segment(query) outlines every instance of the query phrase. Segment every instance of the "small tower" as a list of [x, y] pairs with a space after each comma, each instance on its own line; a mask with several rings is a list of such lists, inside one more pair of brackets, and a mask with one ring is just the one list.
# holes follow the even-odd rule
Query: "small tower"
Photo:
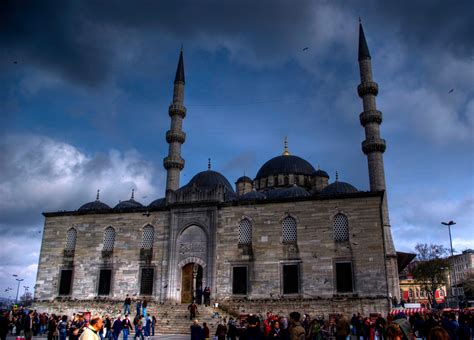
[[400, 297], [399, 282], [397, 264], [397, 257], [391, 233], [385, 181], [383, 154], [386, 148], [385, 140], [380, 137], [380, 125], [382, 122], [382, 113], [376, 109], [376, 97], [378, 93], [378, 84], [373, 81], [371, 62], [371, 58], [362, 25], [359, 21], [359, 45], [358, 58], [361, 82], [357, 90], [363, 102], [363, 111], [360, 115], [360, 122], [365, 130], [365, 139], [362, 143], [362, 150], [367, 157], [370, 186], [370, 191], [384, 191], [384, 195], [382, 203], [382, 215], [384, 247], [386, 257], [387, 279], [388, 292], [391, 297], [396, 297], [400, 302]]
[[164, 167], [167, 171], [166, 193], [177, 190], [179, 188], [180, 176], [180, 172], [184, 167], [185, 162], [183, 158], [181, 158], [181, 146], [185, 141], [186, 136], [182, 129], [182, 124], [186, 114], [186, 109], [184, 105], [184, 92], [185, 80], [184, 71], [183, 52], [181, 49], [178, 65], [174, 82], [173, 100], [169, 108], [169, 115], [171, 119], [171, 128], [166, 133], [166, 140], [169, 144], [169, 149], [168, 156], [164, 158], [163, 163]]
[[253, 183], [252, 179], [248, 177], [244, 175], [244, 176], [238, 178], [236, 182], [235, 181], [236, 187], [236, 194], [240, 196], [250, 192], [253, 190]]

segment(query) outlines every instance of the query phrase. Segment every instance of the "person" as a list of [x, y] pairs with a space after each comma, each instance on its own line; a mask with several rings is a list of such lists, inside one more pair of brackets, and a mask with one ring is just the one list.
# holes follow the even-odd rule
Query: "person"
[[129, 294], [127, 294], [125, 299], [124, 302], [124, 313], [122, 314], [127, 315], [128, 315], [132, 312], [130, 312], [131, 302], [131, 297], [130, 299]]
[[151, 333], [151, 320], [150, 316], [146, 316], [145, 318], [144, 316], [145, 321], [144, 332], [145, 337], [148, 339], [150, 337]]
[[197, 306], [193, 301], [188, 307], [188, 309], [190, 313], [190, 320], [192, 320], [192, 319], [196, 318]]
[[204, 292], [203, 290], [204, 304], [205, 306], [209, 306], [210, 304], [210, 296], [211, 294], [210, 287], [205, 287]]
[[53, 340], [54, 336], [55, 331], [56, 333], [57, 327], [56, 316], [55, 314], [51, 314], [48, 324], [48, 334], [47, 336], [48, 340]]
[[218, 340], [226, 340], [227, 330], [227, 329], [226, 325], [222, 322], [220, 322], [217, 327], [215, 335], [218, 337]]
[[236, 340], [237, 332], [237, 327], [236, 327], [234, 319], [232, 317], [229, 319], [228, 326], [227, 339], [230, 340]]
[[143, 327], [142, 321], [142, 317], [143, 316], [139, 315], [135, 318], [134, 322], [135, 328], [135, 332], [134, 339], [139, 338], [142, 340], [144, 340]]
[[195, 319], [190, 327], [191, 331], [191, 340], [202, 340], [203, 336], [203, 331], [199, 324], [198, 320], [196, 319]]
[[322, 340], [321, 329], [321, 325], [318, 319], [317, 320], [316, 318], [311, 321], [309, 329], [309, 339], [312, 340]]
[[6, 340], [6, 339], [8, 332], [10, 322], [9, 321], [9, 313], [10, 312], [6, 311], [0, 315], [0, 340]]
[[387, 339], [392, 340], [402, 340], [403, 338], [403, 333], [399, 325], [395, 323], [390, 323], [392, 324], [389, 324], [386, 330], [386, 333]]
[[[260, 322], [258, 318], [254, 315], [250, 315], [247, 319], [248, 324], [242, 338], [249, 340], [260, 340], [263, 338], [262, 333], [260, 326]], [[240, 336], [239, 339], [241, 338]]]
[[305, 330], [301, 325], [300, 321], [301, 317], [300, 313], [299, 313], [295, 311], [290, 313], [289, 318], [290, 316], [290, 323], [289, 332], [290, 340], [305, 340]]
[[431, 329], [428, 335], [428, 340], [449, 340], [450, 338], [449, 333], [443, 328], [439, 326], [436, 326]]
[[30, 311], [23, 319], [23, 328], [26, 340], [31, 340], [32, 338], [33, 319], [33, 311]]
[[119, 314], [117, 318], [114, 322], [112, 326], [112, 330], [111, 333], [114, 340], [118, 340], [118, 339], [123, 327], [122, 324], [121, 316]]
[[157, 321], [156, 317], [153, 314], [152, 318], [151, 329], [152, 336], [155, 336], [155, 328]]
[[271, 324], [271, 329], [268, 336], [268, 340], [280, 340], [282, 339], [282, 335], [279, 321], [278, 320], [274, 320]]
[[203, 334], [204, 340], [209, 340], [210, 332], [209, 328], [208, 327], [206, 322], [203, 322]]
[[203, 291], [201, 286], [199, 286], [196, 290], [196, 302], [199, 306], [200, 304], [201, 306], [202, 302]]
[[137, 316], [141, 315], [141, 311], [142, 305], [140, 300], [138, 299], [136, 302], [136, 316]]
[[[110, 319], [109, 315], [106, 314], [105, 317], [104, 325], [105, 331], [105, 335], [104, 337], [109, 340], [112, 335], [111, 331], [112, 325], [111, 319]], [[98, 332], [102, 340], [103, 338], [102, 332]]]
[[68, 331], [68, 327], [67, 316], [65, 315], [63, 315], [58, 325], [59, 335], [59, 339], [62, 340], [66, 340]]
[[147, 316], [147, 305], [148, 303], [146, 299], [144, 299], [142, 303], [142, 314], [145, 319]]
[[84, 330], [79, 338], [79, 340], [100, 340], [100, 338], [98, 334], [102, 329], [104, 324], [103, 321], [102, 317], [100, 315], [96, 314], [96, 315], [92, 316], [90, 320], [89, 324]]
[[129, 319], [129, 315], [126, 315], [122, 323], [123, 336], [123, 340], [128, 340], [128, 336], [130, 331], [132, 328], [132, 327], [131, 323]]

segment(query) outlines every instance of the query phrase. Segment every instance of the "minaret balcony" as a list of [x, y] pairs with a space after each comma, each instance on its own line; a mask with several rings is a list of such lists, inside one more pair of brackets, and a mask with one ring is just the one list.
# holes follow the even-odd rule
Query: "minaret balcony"
[[169, 156], [168, 156], [164, 158], [163, 163], [164, 166], [166, 170], [173, 168], [177, 168], [177, 169], [181, 170], [184, 168], [185, 160], [178, 156], [177, 158], [176, 158]]
[[371, 94], [375, 96], [378, 94], [378, 85], [376, 82], [370, 81], [366, 81], [358, 85], [358, 88], [357, 88], [359, 96], [362, 97], [368, 94]]
[[181, 144], [183, 144], [185, 141], [186, 135], [184, 132], [180, 131], [174, 131], [168, 130], [166, 133], [166, 140], [168, 143], [177, 142]]
[[362, 149], [365, 155], [369, 154], [367, 153], [376, 152], [381, 152], [381, 153], [385, 152], [386, 148], [386, 144], [385, 140], [380, 138], [375, 137], [372, 137], [368, 138], [362, 142]]
[[360, 118], [360, 122], [363, 127], [370, 123], [374, 123], [381, 124], [382, 122], [382, 112], [381, 112], [377, 110], [368, 110], [362, 112], [359, 117]]
[[178, 104], [171, 104], [169, 107], [169, 115], [171, 116], [178, 115], [182, 118], [184, 118], [186, 115], [186, 110], [185, 106]]

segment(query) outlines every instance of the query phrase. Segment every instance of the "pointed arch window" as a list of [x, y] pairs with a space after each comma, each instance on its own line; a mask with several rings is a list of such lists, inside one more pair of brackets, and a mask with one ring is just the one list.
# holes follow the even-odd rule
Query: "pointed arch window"
[[148, 225], [143, 228], [141, 247], [143, 249], [152, 249], [153, 245], [154, 235], [154, 227], [150, 225]]
[[239, 236], [238, 240], [239, 244], [247, 244], [247, 245], [252, 243], [252, 225], [249, 219], [245, 218], [240, 221], [239, 226]]
[[335, 241], [339, 242], [344, 241], [348, 241], [349, 239], [349, 235], [348, 220], [346, 215], [339, 213], [335, 215], [333, 224], [334, 236]]
[[74, 251], [75, 249], [77, 236], [77, 232], [75, 228], [70, 228], [67, 232], [66, 244], [65, 249], [67, 251]]
[[105, 251], [111, 251], [114, 249], [115, 237], [115, 229], [112, 227], [107, 227], [104, 232], [103, 249]]
[[282, 220], [282, 242], [285, 243], [296, 243], [297, 241], [297, 226], [296, 221], [293, 217], [289, 216], [288, 216]]

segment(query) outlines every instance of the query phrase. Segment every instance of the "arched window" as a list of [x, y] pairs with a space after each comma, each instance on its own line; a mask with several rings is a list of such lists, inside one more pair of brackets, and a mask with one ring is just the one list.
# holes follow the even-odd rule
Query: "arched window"
[[420, 289], [418, 288], [416, 288], [415, 295], [416, 293], [416, 298], [419, 298], [420, 296]]
[[293, 217], [287, 216], [282, 222], [282, 242], [285, 243], [292, 243], [297, 241], [297, 226], [296, 221]]
[[240, 221], [239, 226], [239, 238], [238, 240], [239, 244], [251, 244], [252, 242], [252, 226], [250, 221], [246, 218], [245, 218]]
[[112, 251], [114, 247], [115, 237], [115, 229], [112, 227], [107, 227], [104, 232], [103, 249], [105, 251]]
[[348, 241], [349, 239], [348, 221], [347, 217], [343, 214], [339, 213], [334, 218], [333, 229], [334, 227], [334, 237], [335, 241]]
[[413, 299], [413, 290], [411, 287], [409, 290], [409, 298], [412, 299]]
[[285, 176], [284, 179], [284, 185], [287, 186], [289, 185], [289, 176]]
[[75, 249], [77, 236], [77, 232], [75, 228], [70, 228], [67, 232], [67, 236], [65, 250], [70, 251], [76, 250]]
[[274, 178], [273, 182], [274, 182], [273, 186], [278, 186], [278, 176], [274, 176]]
[[148, 225], [143, 228], [141, 247], [143, 249], [152, 249], [153, 245], [154, 237], [154, 230], [153, 226], [149, 225]]

